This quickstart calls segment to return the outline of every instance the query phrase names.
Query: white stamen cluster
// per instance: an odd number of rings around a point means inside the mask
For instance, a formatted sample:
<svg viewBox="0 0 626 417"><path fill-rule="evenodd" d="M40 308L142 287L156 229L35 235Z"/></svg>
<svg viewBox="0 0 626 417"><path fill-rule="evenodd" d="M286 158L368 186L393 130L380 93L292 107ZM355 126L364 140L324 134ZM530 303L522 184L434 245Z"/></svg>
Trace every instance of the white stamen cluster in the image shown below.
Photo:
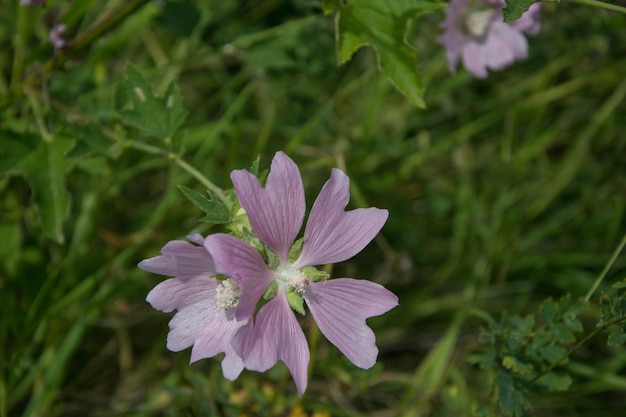
<svg viewBox="0 0 626 417"><path fill-rule="evenodd" d="M292 289L301 294L305 286L309 284L309 280L303 273L298 270L291 268L291 265L280 265L276 270L275 279L280 289L285 290Z"/></svg>
<svg viewBox="0 0 626 417"><path fill-rule="evenodd" d="M236 305L240 297L241 292L241 288L231 279L226 279L221 282L216 288L216 300L217 306L225 310L226 310Z"/></svg>
<svg viewBox="0 0 626 417"><path fill-rule="evenodd" d="M476 37L480 38L484 36L488 30L493 17L493 9L488 9L486 10L481 10L472 12L467 15L465 21L465 27L468 33Z"/></svg>

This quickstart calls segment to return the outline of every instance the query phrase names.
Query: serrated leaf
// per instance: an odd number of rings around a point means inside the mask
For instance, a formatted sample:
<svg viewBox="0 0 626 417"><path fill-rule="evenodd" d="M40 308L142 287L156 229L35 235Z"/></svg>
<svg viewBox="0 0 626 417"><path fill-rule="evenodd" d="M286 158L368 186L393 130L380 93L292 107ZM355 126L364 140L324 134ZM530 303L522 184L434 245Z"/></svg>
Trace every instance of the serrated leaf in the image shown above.
<svg viewBox="0 0 626 417"><path fill-rule="evenodd" d="M530 402L526 395L515 387L513 379L508 372L500 372L495 380L496 392L497 398L500 404L501 411L506 415L518 417L524 416L526 411L530 409Z"/></svg>
<svg viewBox="0 0 626 417"><path fill-rule="evenodd" d="M567 350L561 346L555 345L547 345L549 346L544 346L539 349L540 355L551 364L556 363L560 361L566 356Z"/></svg>
<svg viewBox="0 0 626 417"><path fill-rule="evenodd" d="M557 342L563 344L567 344L575 342L576 340L574 333L566 326L563 324L558 323L551 326L551 330L554 337Z"/></svg>
<svg viewBox="0 0 626 417"><path fill-rule="evenodd" d="M115 156L119 155L119 146L117 152L111 152L111 149L116 145L104 135L101 129L94 125L88 126L74 126L70 134L77 139L73 147L67 152L66 157L75 159L96 154L102 154L115 157Z"/></svg>
<svg viewBox="0 0 626 417"><path fill-rule="evenodd" d="M502 11L503 13L504 22L507 23L514 21L521 17L523 13L527 11L533 3L537 2L537 0L505 0L505 6Z"/></svg>
<svg viewBox="0 0 626 417"><path fill-rule="evenodd" d="M572 383L572 378L568 374L562 373L552 372L548 372L537 380L537 384L538 384L552 391L566 391Z"/></svg>
<svg viewBox="0 0 626 417"><path fill-rule="evenodd" d="M557 316L559 311L559 307L555 301L551 298L547 298L542 304L540 308L540 314L543 321L545 324L551 323L555 320Z"/></svg>
<svg viewBox="0 0 626 417"><path fill-rule="evenodd" d="M0 135L0 149L7 153L8 159L0 158L0 173L21 176L28 182L32 192L31 200L39 219L40 224L45 235L60 243L64 242L63 224L68 214L69 198L65 188L65 173L69 163L63 156L74 141L65 138L57 137L50 141L44 141L32 135L21 136L14 132L2 131ZM16 145L15 140L24 142Z"/></svg>
<svg viewBox="0 0 626 417"><path fill-rule="evenodd" d="M421 0L400 0L390 1L368 0L337 0L325 2L325 11L336 10L336 32L338 63L342 64L348 61L357 50L364 46L371 46L376 50L378 57L378 66L395 86L401 92L414 104L423 108L425 104L423 99L424 85L421 74L417 70L416 50L405 40L408 21L417 17L424 13L442 8L443 4L435 1Z"/></svg>
<svg viewBox="0 0 626 417"><path fill-rule="evenodd" d="M222 202L215 198L208 199L200 193L192 189L179 184L178 187L181 191L189 200L206 214L200 221L216 224L222 224L230 222L230 212Z"/></svg>
<svg viewBox="0 0 626 417"><path fill-rule="evenodd" d="M625 342L626 344L626 333L620 332L615 332L610 334L607 340L607 345L613 347L617 347L622 346Z"/></svg>
<svg viewBox="0 0 626 417"><path fill-rule="evenodd" d="M136 127L149 135L163 140L170 137L186 117L188 113L182 106L182 100L178 89L174 82L170 83L164 95L160 96L155 95L150 85L136 68L129 64L126 69L126 79L122 84L120 94L128 100L127 106L118 110L118 115L126 122Z"/></svg>
<svg viewBox="0 0 626 417"><path fill-rule="evenodd" d="M574 332L578 332L579 333L583 331L583 325L581 321L580 320L573 316L568 315L563 318L564 323L568 328Z"/></svg>

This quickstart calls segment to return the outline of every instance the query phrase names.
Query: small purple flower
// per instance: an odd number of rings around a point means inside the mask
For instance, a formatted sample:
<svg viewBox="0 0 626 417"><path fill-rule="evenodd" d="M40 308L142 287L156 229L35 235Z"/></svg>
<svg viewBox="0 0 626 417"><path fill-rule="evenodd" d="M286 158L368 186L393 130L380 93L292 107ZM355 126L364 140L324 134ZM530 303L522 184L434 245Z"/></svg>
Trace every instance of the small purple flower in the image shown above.
<svg viewBox="0 0 626 417"><path fill-rule="evenodd" d="M67 46L67 42L62 35L65 31L67 27L63 24L57 24L50 30L49 35L49 40L53 46L57 49L61 49Z"/></svg>
<svg viewBox="0 0 626 417"><path fill-rule="evenodd" d="M184 241L175 240L168 243L161 250L162 255L142 261L138 266L147 271L162 275L174 277L158 284L147 296L147 301L156 309L166 312L178 311L169 323L170 330L167 339L167 348L176 353L193 345L190 362L214 356L225 351L225 356L222 362L223 375L230 380L235 380L244 368L243 359L234 351L231 341L238 330L247 328L248 320L239 321L235 319L234 314L240 291L239 285L231 279L221 280L213 278L217 273L212 257L203 246L196 246ZM198 234L187 236L190 241L202 245L205 240Z"/></svg>
<svg viewBox="0 0 626 417"><path fill-rule="evenodd" d="M516 21L509 23L503 23L502 9L505 0L450 0L447 11L446 18L442 24L445 33L437 40L446 48L449 70L454 74L460 58L465 66L476 78L485 78L489 75L487 69L496 70L504 69L517 60L527 59L528 53L528 44L524 34L536 34L540 31L539 14L541 3L535 3Z"/></svg>
<svg viewBox="0 0 626 417"><path fill-rule="evenodd" d="M290 370L300 395L305 391L307 384L307 372L310 355L306 339L291 307L303 298L322 333L357 366L367 369L375 364L378 352L374 334L365 322L367 318L383 314L398 304L397 297L379 284L350 278L328 280L315 280L310 273L311 266L345 261L360 252L378 233L388 218L387 210L376 208L366 208L344 211L349 199L349 179L340 169L333 169L331 176L322 189L313 206L306 225L301 253L295 261L289 261L289 251L301 228L305 212L305 198L301 175L295 163L285 153L279 152L274 157L265 189L254 175L245 170L232 171L231 175L240 203L247 214L254 233L277 257L277 266L270 268L256 249L244 241L230 235L217 234L206 237L205 246L214 259L217 272L233 278L241 287L240 299L235 309L236 318L242 320L252 319L258 302L269 287L274 286L275 296L258 311L252 328L246 327L239 331L233 340L235 351L243 357L246 369L263 372L282 360Z"/></svg>

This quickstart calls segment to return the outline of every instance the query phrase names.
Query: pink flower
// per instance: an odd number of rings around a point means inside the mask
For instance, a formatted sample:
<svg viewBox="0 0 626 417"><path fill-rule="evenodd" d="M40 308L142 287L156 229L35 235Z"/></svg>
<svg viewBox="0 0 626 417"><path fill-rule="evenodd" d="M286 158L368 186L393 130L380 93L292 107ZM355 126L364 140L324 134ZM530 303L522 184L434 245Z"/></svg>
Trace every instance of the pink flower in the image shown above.
<svg viewBox="0 0 626 417"><path fill-rule="evenodd" d="M222 362L223 373L226 378L232 380L236 379L244 367L242 358L234 351L231 342L236 332L248 324L247 320L239 321L235 319L234 314L239 296L239 286L232 279L220 280L213 278L216 274L215 265L211 256L203 246L195 246L185 241L174 240L167 243L161 250L162 255L140 262L138 266L147 271L158 274L175 277L159 283L148 295L146 300L156 309L166 312L178 311L169 323L170 331L167 338L167 348L173 351L180 351L193 345L190 362L214 356L225 351L225 356ZM187 237L190 241L202 245L204 240L198 233Z"/></svg>
<svg viewBox="0 0 626 417"><path fill-rule="evenodd" d="M503 23L502 9L505 0L450 0L446 18L442 24L445 32L438 40L446 49L450 73L454 73L461 58L464 66L477 78L486 78L488 74L487 69L496 70L504 69L517 60L527 59L528 53L528 43L523 33L530 34L537 34L540 28L539 17L541 3L535 3L516 21L509 23Z"/></svg>
<svg viewBox="0 0 626 417"><path fill-rule="evenodd" d="M49 40L53 46L57 49L61 49L67 46L67 41L63 38L63 34L67 27L63 24L57 24L50 30L49 35Z"/></svg>
<svg viewBox="0 0 626 417"><path fill-rule="evenodd" d="M360 252L379 232L388 217L387 210L372 208L344 211L349 199L349 179L340 169L333 169L331 176L322 189L313 206L306 225L301 253L296 260L289 260L289 251L301 228L305 212L305 198L301 175L295 163L284 153L278 152L273 159L270 173L264 189L254 175L244 170L233 171L231 175L240 203L246 212L254 233L277 257L276 265L268 266L257 250L242 240L226 234L215 234L206 238L205 245L215 262L217 272L233 278L241 287L240 299L235 309L236 318L242 320L252 319L259 301L268 288L273 285L275 296L258 310L252 328L246 327L239 331L233 340L234 349L243 357L246 369L263 372L282 360L290 370L300 394L305 391L307 384L307 372L310 355L305 336L291 308L304 300L323 334L357 366L367 369L375 364L378 352L374 334L365 322L367 318L383 314L397 305L397 297L379 284L350 278L327 280L316 280L311 273L311 266L345 261Z"/></svg>

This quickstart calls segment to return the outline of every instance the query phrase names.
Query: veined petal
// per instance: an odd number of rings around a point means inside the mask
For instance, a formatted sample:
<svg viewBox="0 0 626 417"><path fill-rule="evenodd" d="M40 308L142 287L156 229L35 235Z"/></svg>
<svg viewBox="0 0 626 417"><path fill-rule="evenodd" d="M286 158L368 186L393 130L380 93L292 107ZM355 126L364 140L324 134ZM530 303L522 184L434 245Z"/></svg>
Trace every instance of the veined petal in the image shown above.
<svg viewBox="0 0 626 417"><path fill-rule="evenodd" d="M364 208L348 211L344 211L349 199L349 180L346 174L338 169L333 169L329 180L325 183L312 208L305 230L302 252L298 260L294 264L295 269L306 266L340 262L349 259L361 251L378 233L386 221L388 216L387 210L376 208Z"/></svg>
<svg viewBox="0 0 626 417"><path fill-rule="evenodd" d="M366 370L375 364L378 352L375 342L375 335L365 322L367 318L380 315L395 307L398 303L397 296L382 286L369 281L344 278L312 283L306 287L303 294L309 309L322 333L333 344L355 365Z"/></svg>
<svg viewBox="0 0 626 417"><path fill-rule="evenodd" d="M211 320L207 322L204 329L194 343L191 355L190 364L198 360L212 357L222 352L225 352L225 356L222 362L222 368L224 376L230 380L236 379L244 368L243 359L236 353L231 344L233 337L240 328L247 325L248 321L237 321L231 311L223 311L223 314L217 314L213 316Z"/></svg>
<svg viewBox="0 0 626 417"><path fill-rule="evenodd" d="M297 165L283 152L277 152L272 161L270 173L264 189L256 177L246 170L236 170L231 173L231 179L234 185L240 203L246 212L253 230L262 242L275 252L281 261L286 261L289 250L295 239L301 227L305 211L305 199L302 179Z"/></svg>
<svg viewBox="0 0 626 417"><path fill-rule="evenodd" d="M309 349L302 329L288 303L284 292L279 291L274 299L268 302L257 314L253 330L246 339L244 351L244 361L247 369L263 372L274 366L278 360L282 360L290 370L300 396L306 390L308 366L310 355Z"/></svg>
<svg viewBox="0 0 626 417"><path fill-rule="evenodd" d="M209 323L213 321L217 315L224 315L224 311L216 305L215 290L219 282L215 279L204 277L195 277L187 280L183 280L175 278L167 280L157 285L147 296L147 301L156 309L166 312L171 312L176 308L177 312L169 323L170 331L167 338L167 348L173 351L180 351L192 345Z"/></svg>
<svg viewBox="0 0 626 417"><path fill-rule="evenodd" d="M209 277L216 274L214 263L211 256L203 246L195 246L185 241L175 240L167 243L161 250L162 255L141 261L138 265L143 270L161 275L180 278L184 280L199 276Z"/></svg>
<svg viewBox="0 0 626 417"><path fill-rule="evenodd" d="M241 288L241 294L235 310L237 320L245 320L251 318L258 302L267 287L274 280L274 273L264 262L257 250L242 240L228 234L212 234L205 239L205 246L214 259L217 272L231 277Z"/></svg>

